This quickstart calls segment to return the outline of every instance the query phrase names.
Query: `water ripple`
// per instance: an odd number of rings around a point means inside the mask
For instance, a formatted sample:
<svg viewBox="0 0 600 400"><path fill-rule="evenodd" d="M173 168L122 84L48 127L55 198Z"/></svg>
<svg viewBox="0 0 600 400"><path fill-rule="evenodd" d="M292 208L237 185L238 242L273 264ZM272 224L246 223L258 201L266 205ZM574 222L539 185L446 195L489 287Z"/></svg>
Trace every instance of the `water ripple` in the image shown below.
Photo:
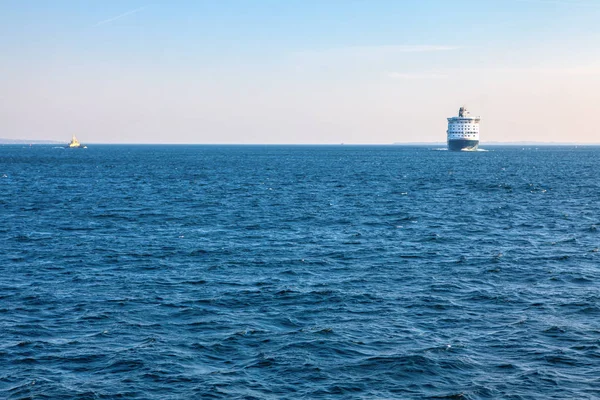
<svg viewBox="0 0 600 400"><path fill-rule="evenodd" d="M600 398L600 308L599 269L600 149L596 147L547 147L532 153L509 147L474 153L437 152L427 148L390 146L92 146L84 151L57 151L50 146L0 146L0 254L0 398L41 398L88 399L121 398L158 399L200 398L227 399L331 398L530 399Z"/></svg>

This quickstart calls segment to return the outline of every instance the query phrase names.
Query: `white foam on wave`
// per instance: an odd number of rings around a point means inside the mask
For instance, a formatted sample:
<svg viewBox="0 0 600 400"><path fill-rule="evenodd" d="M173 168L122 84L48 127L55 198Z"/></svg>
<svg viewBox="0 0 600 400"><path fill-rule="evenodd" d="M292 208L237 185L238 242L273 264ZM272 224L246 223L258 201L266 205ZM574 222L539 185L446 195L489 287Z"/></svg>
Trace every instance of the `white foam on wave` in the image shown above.
<svg viewBox="0 0 600 400"><path fill-rule="evenodd" d="M489 152L489 150L480 148L476 149L478 150L474 150L464 149L460 151L467 152ZM448 148L433 148L429 150L436 151L448 151Z"/></svg>

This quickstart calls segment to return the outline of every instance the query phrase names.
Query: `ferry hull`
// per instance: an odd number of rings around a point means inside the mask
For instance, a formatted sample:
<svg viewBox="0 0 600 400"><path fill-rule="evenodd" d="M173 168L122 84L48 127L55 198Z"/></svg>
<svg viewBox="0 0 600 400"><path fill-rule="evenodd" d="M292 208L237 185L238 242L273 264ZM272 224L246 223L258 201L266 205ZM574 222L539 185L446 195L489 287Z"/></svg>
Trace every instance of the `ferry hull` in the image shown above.
<svg viewBox="0 0 600 400"><path fill-rule="evenodd" d="M460 139L456 140L448 140L448 150L453 151L476 151L479 144L479 140L473 140Z"/></svg>

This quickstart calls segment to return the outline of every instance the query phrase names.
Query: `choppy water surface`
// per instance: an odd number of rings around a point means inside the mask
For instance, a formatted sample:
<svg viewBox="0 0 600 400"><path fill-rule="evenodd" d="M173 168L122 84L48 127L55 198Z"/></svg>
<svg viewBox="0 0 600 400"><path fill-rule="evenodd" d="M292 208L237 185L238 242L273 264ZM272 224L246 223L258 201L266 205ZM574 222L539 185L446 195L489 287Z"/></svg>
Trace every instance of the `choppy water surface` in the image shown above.
<svg viewBox="0 0 600 400"><path fill-rule="evenodd" d="M69 150L45 146L1 146L0 157L0 398L163 399L198 398L256 399L415 398L597 399L600 389L600 147L493 147L487 152L465 153L442 152L423 147L133 146L92 146L85 150Z"/></svg>

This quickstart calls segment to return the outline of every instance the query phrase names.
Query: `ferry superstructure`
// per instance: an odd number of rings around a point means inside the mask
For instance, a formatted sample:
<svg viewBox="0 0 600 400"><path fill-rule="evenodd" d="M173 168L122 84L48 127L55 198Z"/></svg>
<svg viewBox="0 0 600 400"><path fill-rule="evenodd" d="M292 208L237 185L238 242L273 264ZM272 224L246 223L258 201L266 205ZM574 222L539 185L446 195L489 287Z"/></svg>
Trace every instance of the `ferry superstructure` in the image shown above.
<svg viewBox="0 0 600 400"><path fill-rule="evenodd" d="M452 151L473 151L477 150L479 143L479 129L480 117L471 116L464 105L459 110L458 116L447 118L448 122L447 139L448 149Z"/></svg>

